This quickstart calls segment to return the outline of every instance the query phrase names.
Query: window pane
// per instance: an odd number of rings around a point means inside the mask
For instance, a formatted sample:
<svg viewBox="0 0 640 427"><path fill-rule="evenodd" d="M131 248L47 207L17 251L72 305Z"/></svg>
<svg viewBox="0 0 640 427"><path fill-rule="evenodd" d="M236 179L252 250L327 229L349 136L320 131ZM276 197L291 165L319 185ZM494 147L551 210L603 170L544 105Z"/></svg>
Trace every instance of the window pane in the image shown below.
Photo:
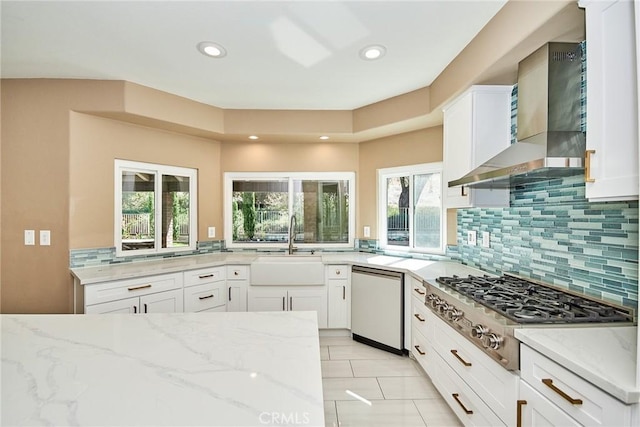
<svg viewBox="0 0 640 427"><path fill-rule="evenodd" d="M409 176L397 177L387 178L387 198L387 241L389 245L405 246L409 246Z"/></svg>
<svg viewBox="0 0 640 427"><path fill-rule="evenodd" d="M190 181L189 177L172 175L162 175L162 215L161 242L162 248L167 248L188 247L190 243L190 200L189 187Z"/></svg>
<svg viewBox="0 0 640 427"><path fill-rule="evenodd" d="M264 243L287 242L289 222L288 215L288 180L280 181L233 181L232 210L233 225L232 226L233 242L251 242Z"/></svg>
<svg viewBox="0 0 640 427"><path fill-rule="evenodd" d="M431 173L433 174L414 175L414 232L414 246L417 248L424 248L437 249L441 247L441 173Z"/></svg>
<svg viewBox="0 0 640 427"><path fill-rule="evenodd" d="M322 181L316 180L293 180L294 192L293 209L297 221L294 242L303 243L348 243L349 239L349 182L345 180Z"/></svg>
<svg viewBox="0 0 640 427"><path fill-rule="evenodd" d="M155 246L155 214L155 199L154 195L155 183L155 175L151 173L136 172L130 171L122 171L122 249L123 251L145 249L153 249Z"/></svg>

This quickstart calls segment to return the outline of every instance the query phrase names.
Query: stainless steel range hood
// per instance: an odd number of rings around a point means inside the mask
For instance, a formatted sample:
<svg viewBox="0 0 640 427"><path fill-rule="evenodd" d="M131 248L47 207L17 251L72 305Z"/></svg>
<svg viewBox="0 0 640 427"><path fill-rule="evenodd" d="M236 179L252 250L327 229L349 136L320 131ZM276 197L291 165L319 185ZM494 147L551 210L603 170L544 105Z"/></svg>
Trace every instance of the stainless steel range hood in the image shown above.
<svg viewBox="0 0 640 427"><path fill-rule="evenodd" d="M585 136L580 127L580 98L582 49L580 43L548 43L519 63L518 76L517 142L463 177L448 183L449 187L464 185L480 188L506 188L531 181L576 175L584 173Z"/></svg>

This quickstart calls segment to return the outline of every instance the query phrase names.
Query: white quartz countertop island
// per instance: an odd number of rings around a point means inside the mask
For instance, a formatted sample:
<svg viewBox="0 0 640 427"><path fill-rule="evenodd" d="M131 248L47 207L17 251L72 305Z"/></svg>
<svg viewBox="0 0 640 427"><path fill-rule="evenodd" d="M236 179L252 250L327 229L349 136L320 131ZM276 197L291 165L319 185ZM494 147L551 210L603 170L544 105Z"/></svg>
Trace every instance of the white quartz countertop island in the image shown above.
<svg viewBox="0 0 640 427"><path fill-rule="evenodd" d="M125 425L184 426L192 425L225 426L297 425L324 426L324 418L318 332L316 313L306 312L231 313L194 313L127 315L1 315L2 330L1 351L2 357L1 424L9 426L40 425L121 426Z"/></svg>
<svg viewBox="0 0 640 427"><path fill-rule="evenodd" d="M515 329L515 337L520 341L570 370L625 403L631 404L640 402L640 390L635 386L636 370L637 326L615 326L611 327L538 328Z"/></svg>

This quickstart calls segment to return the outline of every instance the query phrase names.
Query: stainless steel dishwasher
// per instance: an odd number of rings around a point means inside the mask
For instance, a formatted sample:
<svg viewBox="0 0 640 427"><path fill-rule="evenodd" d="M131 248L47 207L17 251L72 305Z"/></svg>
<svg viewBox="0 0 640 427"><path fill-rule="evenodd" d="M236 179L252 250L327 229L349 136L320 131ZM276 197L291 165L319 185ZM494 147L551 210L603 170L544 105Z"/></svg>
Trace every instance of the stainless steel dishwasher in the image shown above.
<svg viewBox="0 0 640 427"><path fill-rule="evenodd" d="M354 340L397 354L402 354L404 349L404 285L403 287L404 277L402 273L377 269L368 267L354 266L352 270L352 294L351 319L352 335Z"/></svg>

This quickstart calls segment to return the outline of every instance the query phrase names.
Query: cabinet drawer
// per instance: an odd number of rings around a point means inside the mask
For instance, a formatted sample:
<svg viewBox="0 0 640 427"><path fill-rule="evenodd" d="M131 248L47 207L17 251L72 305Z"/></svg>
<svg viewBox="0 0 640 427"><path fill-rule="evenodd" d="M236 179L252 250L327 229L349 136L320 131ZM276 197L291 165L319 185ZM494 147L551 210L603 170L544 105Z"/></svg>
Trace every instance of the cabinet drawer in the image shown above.
<svg viewBox="0 0 640 427"><path fill-rule="evenodd" d="M413 327L421 331L424 336L430 339L427 326L431 319L428 313L428 308L424 304L413 301L411 305L411 322Z"/></svg>
<svg viewBox="0 0 640 427"><path fill-rule="evenodd" d="M183 282L181 273L170 274L157 276L151 276L89 285L85 285L85 305L89 305L118 300L133 297L137 297L145 295L168 290L181 288Z"/></svg>
<svg viewBox="0 0 640 427"><path fill-rule="evenodd" d="M222 284L218 285L214 284L202 284L200 285L195 285L184 289L184 302L185 312L197 312L207 310L215 307L222 306L226 304L224 293L222 291Z"/></svg>
<svg viewBox="0 0 640 427"><path fill-rule="evenodd" d="M434 316L434 335L433 344L436 351L442 358L488 405L507 425L515 425L516 409L516 400L519 378L517 374L504 368L461 335L450 326Z"/></svg>
<svg viewBox="0 0 640 427"><path fill-rule="evenodd" d="M552 426L575 427L581 426L563 411L531 387L525 382L521 380L520 387L520 392L519 399L522 404L521 420L519 425L526 426L542 426L547 425Z"/></svg>
<svg viewBox="0 0 640 427"><path fill-rule="evenodd" d="M213 267L203 269L188 271L184 272L184 286L190 286L205 283L220 281L225 279L225 267Z"/></svg>
<svg viewBox="0 0 640 427"><path fill-rule="evenodd" d="M243 265L241 266L226 266L226 274L227 280L248 280L248 273L249 269L248 266Z"/></svg>
<svg viewBox="0 0 640 427"><path fill-rule="evenodd" d="M451 368L438 354L434 354L433 360L435 365L431 375L435 386L440 392L447 403L465 426L505 426L506 424L496 416L489 407ZM515 394L512 398L514 407L515 407Z"/></svg>
<svg viewBox="0 0 640 427"><path fill-rule="evenodd" d="M416 360L428 374L431 374L431 364L430 359L434 356L430 353L432 353L432 349L427 339L416 327L412 328L411 341L411 346L410 350L412 354Z"/></svg>
<svg viewBox="0 0 640 427"><path fill-rule="evenodd" d="M338 279L348 279L349 275L350 269L348 265L328 265L326 268L326 275L329 280Z"/></svg>
<svg viewBox="0 0 640 427"><path fill-rule="evenodd" d="M581 424L587 426L600 426L629 425L631 412L630 406L626 405L572 372L525 345L521 345L521 375L523 380ZM569 401L573 398L573 403Z"/></svg>

